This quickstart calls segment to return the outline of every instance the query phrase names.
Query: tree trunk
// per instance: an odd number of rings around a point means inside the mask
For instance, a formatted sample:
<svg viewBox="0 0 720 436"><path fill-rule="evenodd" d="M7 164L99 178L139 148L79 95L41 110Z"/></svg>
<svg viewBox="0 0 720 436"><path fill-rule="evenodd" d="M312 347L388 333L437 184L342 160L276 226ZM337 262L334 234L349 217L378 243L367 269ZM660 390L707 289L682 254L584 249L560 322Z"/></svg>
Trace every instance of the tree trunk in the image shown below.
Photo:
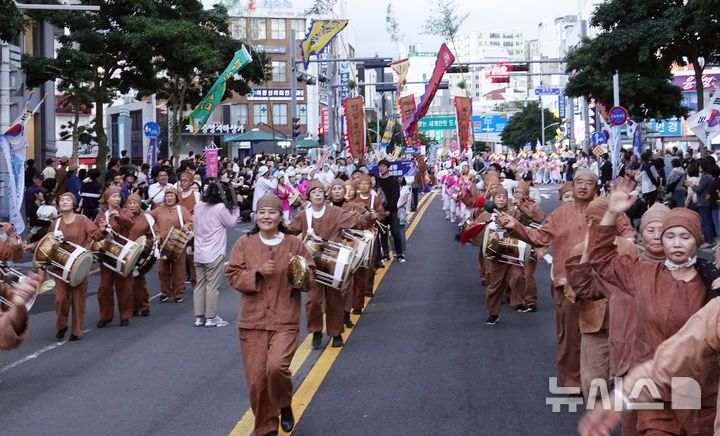
<svg viewBox="0 0 720 436"><path fill-rule="evenodd" d="M78 108L74 108L74 117L72 133L72 161L77 164L78 153L79 137L79 127L80 111Z"/></svg>
<svg viewBox="0 0 720 436"><path fill-rule="evenodd" d="M95 130L98 146L98 152L96 160L96 166L104 177L104 173L105 175L108 151L107 137L104 128L104 102L102 92L96 93L96 109ZM96 85L99 90L99 84Z"/></svg>

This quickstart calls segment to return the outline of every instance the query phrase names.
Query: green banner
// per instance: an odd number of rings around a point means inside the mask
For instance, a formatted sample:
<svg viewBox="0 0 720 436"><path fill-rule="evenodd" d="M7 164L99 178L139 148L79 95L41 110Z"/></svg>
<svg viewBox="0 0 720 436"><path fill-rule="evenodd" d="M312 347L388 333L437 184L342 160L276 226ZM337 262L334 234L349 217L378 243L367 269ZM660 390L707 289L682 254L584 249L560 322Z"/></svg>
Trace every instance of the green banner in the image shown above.
<svg viewBox="0 0 720 436"><path fill-rule="evenodd" d="M203 99L189 115L189 123L193 128L195 134L203 127L215 108L219 105L225 93L227 80L252 61L252 57L244 45L235 54L233 59L222 74L217 79L207 94Z"/></svg>
<svg viewBox="0 0 720 436"><path fill-rule="evenodd" d="M420 131L430 131L453 130L457 130L456 117L452 116L449 117L425 117L419 120L418 124Z"/></svg>

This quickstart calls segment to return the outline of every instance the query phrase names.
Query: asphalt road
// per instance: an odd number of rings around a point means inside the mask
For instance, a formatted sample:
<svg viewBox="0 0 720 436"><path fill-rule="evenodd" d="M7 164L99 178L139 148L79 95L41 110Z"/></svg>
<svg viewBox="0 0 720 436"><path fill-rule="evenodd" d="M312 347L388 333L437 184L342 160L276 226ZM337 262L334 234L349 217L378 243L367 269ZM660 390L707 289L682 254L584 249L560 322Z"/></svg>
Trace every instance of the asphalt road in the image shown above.
<svg viewBox="0 0 720 436"><path fill-rule="evenodd" d="M498 325L485 326L484 291L477 272L477 247L461 247L453 238L456 229L444 219L438 196L427 206L408 242L408 263L390 265L370 304L340 351L329 349L306 352L295 375L296 397L308 397L294 435L417 435L445 433L483 435L573 435L579 414L553 413L547 403L549 377L554 376L555 335L547 265L537 268L540 312L517 314L504 305ZM242 371L237 332L233 325L239 307L240 295L224 283L220 299L220 314L232 324L224 328L194 328L190 284L183 304L159 304L156 297L151 303L151 316L132 319L128 328L120 328L118 316L110 326L101 330L94 328L98 318L96 292L99 276L90 277L85 336L80 342L55 341L53 295L41 295L32 312L28 337L19 349L0 353L0 435L224 435L244 427L237 425L249 407ZM558 206L556 187L550 187L541 205L546 213ZM157 273L148 273L151 297L159 292ZM248 228L246 224L229 236L228 246Z"/></svg>

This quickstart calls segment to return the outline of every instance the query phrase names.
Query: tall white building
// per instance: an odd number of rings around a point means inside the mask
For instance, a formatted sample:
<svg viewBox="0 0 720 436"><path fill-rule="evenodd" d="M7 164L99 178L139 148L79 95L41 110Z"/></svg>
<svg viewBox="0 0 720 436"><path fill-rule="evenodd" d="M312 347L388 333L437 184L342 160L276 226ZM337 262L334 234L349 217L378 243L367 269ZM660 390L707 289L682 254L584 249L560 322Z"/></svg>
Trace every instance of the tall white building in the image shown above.
<svg viewBox="0 0 720 436"><path fill-rule="evenodd" d="M505 30L494 29L488 30L470 32L459 35L455 41L456 57L462 62L503 60L516 61L524 60L525 55L524 38L522 33L514 30Z"/></svg>

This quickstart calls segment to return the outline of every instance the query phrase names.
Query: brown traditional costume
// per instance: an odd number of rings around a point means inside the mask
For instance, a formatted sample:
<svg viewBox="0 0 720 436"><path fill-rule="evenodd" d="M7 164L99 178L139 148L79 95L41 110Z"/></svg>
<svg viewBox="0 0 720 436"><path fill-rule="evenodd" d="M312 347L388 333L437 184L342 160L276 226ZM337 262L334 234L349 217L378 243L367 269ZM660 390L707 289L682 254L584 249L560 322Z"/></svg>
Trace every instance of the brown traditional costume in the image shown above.
<svg viewBox="0 0 720 436"><path fill-rule="evenodd" d="M180 191L178 183L179 196L178 197L178 204L186 208L191 215L194 216L194 209L196 204L200 202L200 194L191 188L185 191ZM191 240L187 247L186 260L186 272L188 273L191 285L194 287L196 286L196 273L194 265L193 242L195 242ZM180 176L180 178L189 176L191 181L194 175L191 171L185 171Z"/></svg>
<svg viewBox="0 0 720 436"><path fill-rule="evenodd" d="M591 227L589 243L592 265L596 272L615 285L617 289L629 295L635 300L636 320L635 338L633 346L633 362L638 363L651 359L657 347L664 341L678 331L689 318L703 306L707 298L707 290L698 274L688 281L676 280L664 263L650 262L628 256L619 256L613 245L616 229L612 226L600 226ZM714 401L699 411L672 410L669 401L662 410L640 410L637 416L637 430L646 434L710 434L715 413ZM694 236L699 246L702 242L702 233L698 214L688 209L676 208L671 211L663 222L663 232L671 227L682 226ZM707 373L707 378L701 381L699 385L710 387L705 393L715 398L719 374L717 361L707 362L712 368Z"/></svg>
<svg viewBox="0 0 720 436"><path fill-rule="evenodd" d="M83 332L87 290L87 278L77 286L73 287L60 280L55 280L55 295L56 331L60 332L66 330L68 326L68 319L72 305L72 322L71 333L77 338L81 337ZM50 231L57 231L61 232L65 240L89 249L92 240L101 240L104 236L95 224L86 216L78 214L72 214L73 219L72 223L66 223L62 215L51 222ZM77 200L74 194L67 192L58 197L69 196L76 207Z"/></svg>
<svg viewBox="0 0 720 436"><path fill-rule="evenodd" d="M137 314L139 312L145 314L150 310L148 286L146 280L145 273L142 274L132 275L133 300L133 312ZM144 236L150 240L154 240L154 235L152 227L150 223L153 218L140 209L135 215L131 213L132 225L130 229L128 238L132 240L136 240L142 236ZM133 193L128 197L127 201L136 200L139 204L142 200L138 194Z"/></svg>
<svg viewBox="0 0 720 436"><path fill-rule="evenodd" d="M25 305L3 308L0 312L0 350L8 350L18 347L22 341L27 330L28 314ZM4 240L0 240L0 260L4 262L11 261L16 261L23 257L24 251L21 244L11 244ZM20 313L19 320L15 325L12 321L12 315L15 311ZM9 300L9 293L2 293L6 287L9 291L9 286L4 284L0 284L0 294L4 294Z"/></svg>
<svg viewBox="0 0 720 436"><path fill-rule="evenodd" d="M166 300L173 297L176 301L184 299L185 285L185 253L184 251L175 262L171 262L165 259L158 260L158 270L161 286L161 299ZM155 232L163 240L167 237L168 233L172 227L180 228L184 225L191 229L192 227L192 217L186 208L178 204L171 207L164 203L150 212L151 216L155 219ZM165 195L173 193L178 199L179 195L174 188L168 188L165 193ZM180 216L183 218L181 223Z"/></svg>
<svg viewBox="0 0 720 436"><path fill-rule="evenodd" d="M292 234L300 234L304 239L310 228L317 237L334 242L339 242L341 230L355 228L364 223L365 219L353 213L331 205L325 205L321 212L315 212L311 206L292 220L288 227L288 232ZM308 332L313 333L322 332L323 324L323 300L325 303L325 309L327 329L327 334L332 337L340 336L343 331L343 303L341 295L338 290L313 282L313 286L309 290L306 304ZM315 189L323 189L322 183L318 180L313 180L308 185L307 192L308 196ZM310 217L310 223L308 223L308 213Z"/></svg>
<svg viewBox="0 0 720 436"><path fill-rule="evenodd" d="M283 234L281 241L263 241L257 233L240 237L232 248L226 274L230 286L242 293L242 301L237 322L245 377L251 407L255 416L255 434L262 435L278 430L278 410L290 406L293 392L292 375L289 368L299 340L301 301L300 290L292 289L287 278L288 262L293 255L302 255L313 269L314 264L302 241L294 236ZM258 201L258 208L275 207L282 215L282 205L279 199L266 195ZM275 260L277 266L274 274L267 276L260 273L261 267L270 260ZM311 271L310 283L314 282Z"/></svg>
<svg viewBox="0 0 720 436"><path fill-rule="evenodd" d="M113 319L114 311L114 291L117 295L119 313L121 321L126 321L132 316L133 306L132 277L125 277L106 266L101 261L100 266L100 275L101 279L97 294L99 310L99 320L98 327L102 327ZM108 211L98 214L95 220L95 225L99 227L102 232L106 230L100 226L104 221L113 231L129 239L129 230L132 225L131 212L125 209L118 209L119 214L111 215ZM105 190L101 199L101 203L106 205L111 195L121 193L120 187L110 187Z"/></svg>

